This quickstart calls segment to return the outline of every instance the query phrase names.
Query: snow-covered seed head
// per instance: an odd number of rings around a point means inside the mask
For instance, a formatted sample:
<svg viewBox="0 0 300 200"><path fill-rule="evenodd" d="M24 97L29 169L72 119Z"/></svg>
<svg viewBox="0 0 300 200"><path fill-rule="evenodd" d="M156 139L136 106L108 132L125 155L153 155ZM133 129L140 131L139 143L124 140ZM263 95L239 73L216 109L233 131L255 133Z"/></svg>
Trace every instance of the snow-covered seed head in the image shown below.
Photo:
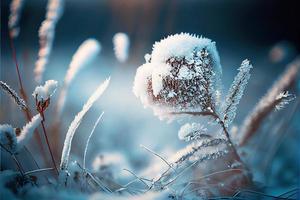
<svg viewBox="0 0 300 200"><path fill-rule="evenodd" d="M33 93L33 95L39 102L41 101L45 101L49 99L55 92L57 88L58 82L54 80L47 80L44 85L38 86L35 89Z"/></svg>
<svg viewBox="0 0 300 200"><path fill-rule="evenodd" d="M145 106L152 106L156 115L166 114L166 112L195 111L206 111L211 108L214 109L217 104L217 97L220 92L219 88L220 84L221 67L217 50L214 42L209 39L185 33L181 33L170 36L154 44L152 53L145 56L146 64L144 64L137 69L133 90L136 96L140 98L142 102Z"/></svg>
<svg viewBox="0 0 300 200"><path fill-rule="evenodd" d="M113 38L113 42L115 55L119 62L125 62L127 60L128 56L129 47L130 45L130 41L128 35L124 33L116 33Z"/></svg>
<svg viewBox="0 0 300 200"><path fill-rule="evenodd" d="M6 124L2 125L1 123L0 128L0 142L5 148L11 152L15 152L17 147L17 141L16 134L13 127L10 125Z"/></svg>

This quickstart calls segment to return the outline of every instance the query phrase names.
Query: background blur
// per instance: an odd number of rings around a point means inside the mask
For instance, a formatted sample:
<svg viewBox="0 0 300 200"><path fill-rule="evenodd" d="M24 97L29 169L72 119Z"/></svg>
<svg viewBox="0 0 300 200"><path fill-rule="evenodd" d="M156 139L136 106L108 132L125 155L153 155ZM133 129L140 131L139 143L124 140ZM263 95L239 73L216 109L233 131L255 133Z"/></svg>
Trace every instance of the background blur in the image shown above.
<svg viewBox="0 0 300 200"><path fill-rule="evenodd" d="M65 111L63 115L62 142L70 123L100 82L111 75L111 83L107 91L85 117L75 136L72 152L78 159L82 159L83 149L87 136L100 112L105 111L104 117L92 139L93 143L89 152L89 164L95 155L102 152L121 152L128 161L129 168L137 171L147 166L153 157L138 146L142 144L165 156L186 144L178 140L177 131L180 126L180 122L167 123L156 118L150 109L144 109L141 103L132 93L132 87L136 69L140 65L144 63L144 53L151 53L153 43L171 34L186 32L204 36L216 41L223 69L224 92L226 92L242 60L248 58L254 66L251 78L239 106L235 123L239 124L260 98L284 70L287 63L291 62L299 52L300 44L299 1L261 0L252 1L248 0L187 0L183 1L175 0L66 0L65 11L56 28L56 33L52 53L45 72L44 80L53 79L58 80L61 84L72 57L80 44L87 38L96 38L102 45L102 50L100 56L80 73L71 87ZM291 188L299 183L299 170L300 134L300 116L298 107L296 114L288 123L288 127L283 135L278 136L266 135L267 130L263 139L268 142L272 139L277 142L264 149L258 146L251 154L262 155L261 159L265 160L264 154L272 149L272 155L268 157L268 163L263 167L260 158L249 158L248 162L253 166L257 180L275 188ZM26 0L20 23L20 34L16 42L17 55L25 88L33 107L33 99L30 95L36 86L33 77L33 70L38 50L38 30L41 23L44 19L47 2L43 0ZM10 0L1 0L1 79L17 90L18 86L17 78L9 44L7 24ZM1 91L1 99L0 122L22 127L25 122L23 114L5 94ZM119 63L114 56L112 40L113 35L118 32L124 32L129 35L131 42L130 47L129 60L124 64ZM276 124L283 120L286 113L293 108L294 104L290 104L285 111L276 114L270 119L270 123ZM50 128L52 110L50 105L46 118L46 123ZM58 144L54 147L60 152L63 147ZM53 109L58 94L51 101ZM257 137L254 144L260 144L261 140ZM34 151L34 144L32 144L31 150ZM298 94L300 87L298 82Z"/></svg>

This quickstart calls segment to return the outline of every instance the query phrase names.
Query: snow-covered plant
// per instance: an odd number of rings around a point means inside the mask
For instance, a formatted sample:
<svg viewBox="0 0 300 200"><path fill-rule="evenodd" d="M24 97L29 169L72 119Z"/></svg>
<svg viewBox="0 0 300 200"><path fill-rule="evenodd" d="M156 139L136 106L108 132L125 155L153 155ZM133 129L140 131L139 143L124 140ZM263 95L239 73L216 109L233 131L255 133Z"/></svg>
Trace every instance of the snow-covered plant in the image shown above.
<svg viewBox="0 0 300 200"><path fill-rule="evenodd" d="M172 112L185 112L189 111L204 112L217 111L218 97L220 94L220 85L221 67L217 50L214 42L209 39L185 33L181 33L170 36L154 44L151 55L145 56L147 62L140 66L137 70L133 88L134 94L140 98L145 107L149 106L153 108L155 114L160 116Z"/></svg>
<svg viewBox="0 0 300 200"><path fill-rule="evenodd" d="M32 94L35 99L36 103L36 108L38 112L42 115L43 121L44 119L44 111L46 110L50 103L50 98L55 92L57 88L58 83L54 80L47 80L44 85L37 86Z"/></svg>
<svg viewBox="0 0 300 200"><path fill-rule="evenodd" d="M62 15L63 11L64 4L64 0L48 0L48 2L46 14L45 19L42 23L39 29L39 42L40 46L38 54L38 58L35 64L35 68L34 71L35 75L35 79L39 84L42 80L44 71L45 71L45 66L47 65L49 57L51 53L53 42L55 35L55 28L58 21Z"/></svg>
<svg viewBox="0 0 300 200"><path fill-rule="evenodd" d="M6 124L2 125L0 125L0 143L10 151L10 153L15 153L22 149L28 142L31 139L35 129L38 127L42 119L39 113L31 119L31 121L26 124L21 130L17 128L15 129L10 125Z"/></svg>
<svg viewBox="0 0 300 200"><path fill-rule="evenodd" d="M54 80L47 80L44 85L37 86L34 91L32 95L40 102L44 102L48 100L55 92L57 88L58 82Z"/></svg>
<svg viewBox="0 0 300 200"><path fill-rule="evenodd" d="M12 0L10 6L10 13L8 22L9 32L10 30L10 35L13 39L14 38L18 37L20 29L19 26L20 17L25 0Z"/></svg>
<svg viewBox="0 0 300 200"><path fill-rule="evenodd" d="M116 33L113 38L114 51L115 55L119 62L125 62L127 60L129 52L130 41L128 35L125 33Z"/></svg>
<svg viewBox="0 0 300 200"><path fill-rule="evenodd" d="M74 79L79 72L92 61L94 60L99 53L101 49L101 46L99 42L95 39L87 39L81 44L73 56L67 72L64 79L64 83L58 99L57 110L59 117L62 112L63 112L64 106L67 96L68 90Z"/></svg>
<svg viewBox="0 0 300 200"><path fill-rule="evenodd" d="M82 120L85 115L89 110L92 106L103 93L106 89L109 83L110 79L111 78L109 78L101 84L99 86L88 100L84 105L82 109L75 117L71 123L68 129L64 143L64 144L61 157L60 168L62 170L67 170L68 166L70 152L72 144L72 140L74 135Z"/></svg>
<svg viewBox="0 0 300 200"><path fill-rule="evenodd" d="M42 120L42 118L40 114L38 114L33 117L32 117L31 121L26 124L22 129L20 133L17 137L17 149L20 149L25 146L32 137L33 134L35 129L38 127Z"/></svg>
<svg viewBox="0 0 300 200"><path fill-rule="evenodd" d="M287 91L291 86L295 82L299 76L300 64L300 59L296 58L293 62L288 65L287 68L283 74L273 85L252 110L245 119L241 126L240 137L239 145L244 145L248 140L259 128L261 123L276 107L279 108L288 103L293 97Z"/></svg>
<svg viewBox="0 0 300 200"><path fill-rule="evenodd" d="M239 103L240 99L241 99L246 86L250 77L250 70L252 66L248 60L244 60L242 63L240 68L238 69L239 71L232 84L226 97L226 102L223 109L223 114L225 126L229 126L232 122L235 117L237 108L237 106Z"/></svg>
<svg viewBox="0 0 300 200"><path fill-rule="evenodd" d="M23 110L27 109L27 106L24 100L8 85L5 82L1 81L0 80L0 85L3 91L5 91L14 101L19 107L20 108Z"/></svg>

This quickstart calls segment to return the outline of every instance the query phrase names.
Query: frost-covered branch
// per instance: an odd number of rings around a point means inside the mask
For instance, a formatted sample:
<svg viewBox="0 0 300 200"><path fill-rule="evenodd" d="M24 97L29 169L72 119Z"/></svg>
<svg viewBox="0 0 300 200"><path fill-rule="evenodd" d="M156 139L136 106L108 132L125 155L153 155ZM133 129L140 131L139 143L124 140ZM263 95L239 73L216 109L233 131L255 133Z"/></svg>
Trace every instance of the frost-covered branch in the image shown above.
<svg viewBox="0 0 300 200"><path fill-rule="evenodd" d="M248 60L244 60L241 65L241 66L238 70L240 71L239 72L236 76L232 84L226 97L226 101L223 110L224 119L223 120L226 127L228 127L232 122L235 117L238 104L243 95L243 93L250 77L250 70L252 66Z"/></svg>
<svg viewBox="0 0 300 200"><path fill-rule="evenodd" d="M282 75L273 85L269 90L266 95L261 98L261 99L254 108L248 115L241 126L240 139L239 145L245 145L249 139L259 128L263 120L277 107L282 104L282 100L286 100L287 97L283 97L286 95L279 95L282 94L289 94L287 93L282 93L289 89L297 79L299 75L300 63L300 58L298 58L291 63L290 63L285 71Z"/></svg>

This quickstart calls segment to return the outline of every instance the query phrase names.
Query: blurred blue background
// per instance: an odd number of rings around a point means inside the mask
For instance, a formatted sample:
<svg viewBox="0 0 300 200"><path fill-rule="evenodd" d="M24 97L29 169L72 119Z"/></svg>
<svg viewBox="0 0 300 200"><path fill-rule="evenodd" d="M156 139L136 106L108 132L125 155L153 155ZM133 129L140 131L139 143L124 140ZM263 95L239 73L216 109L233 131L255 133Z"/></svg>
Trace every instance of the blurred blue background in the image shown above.
<svg viewBox="0 0 300 200"><path fill-rule="evenodd" d="M78 158L82 157L85 141L98 115L104 110L105 114L101 123L92 139L93 143L89 153L89 164L95 155L104 151L111 151L124 153L133 170L140 170L148 165L152 157L138 146L141 144L147 146L165 156L186 144L177 139L177 131L180 126L177 122L167 123L156 118L150 109L144 109L141 103L132 93L132 86L137 67L144 63L144 54L151 52L153 43L171 34L186 32L204 36L216 41L223 69L223 77L224 91L226 92L243 59L249 59L254 66L251 77L243 98L239 106L235 124L241 123L246 115L277 78L284 70L287 63L291 62L299 52L300 42L299 7L298 1L292 1L268 0L264 1L236 0L187 0L183 1L177 0L66 0L64 14L58 23L52 53L45 72L45 80L52 79L58 80L61 86L65 74L72 57L79 45L87 38L95 38L100 41L102 48L100 56L79 74L71 87L63 117L62 136L63 140L68 127L74 116L80 111L82 106L98 85L107 77L111 75L111 83L108 89L84 119L75 136L72 152ZM253 161L252 165L257 168L258 180L268 182L270 186L279 187L290 187L299 184L299 146L300 118L298 109L295 117L293 117L283 141L278 144L269 164L270 174L264 175L259 162ZM20 23L20 36L15 42L19 64L25 88L33 107L33 100L30 96L36 85L33 79L33 70L38 50L38 29L44 18L47 2L43 0L26 0ZM1 79L16 89L18 88L17 77L9 43L7 25L10 0L1 0ZM1 102L0 119L1 123L7 123L22 127L25 122L23 113L1 92ZM113 35L118 32L124 32L129 35L131 42L130 47L129 60L123 64L119 63L114 56L112 40ZM50 115L54 112L50 108L46 116L48 128L53 120ZM58 143L55 147L61 152L62 146ZM283 115L277 116L276 120L281 119ZM55 103L57 95L51 102ZM258 147L257 152L261 153Z"/></svg>

